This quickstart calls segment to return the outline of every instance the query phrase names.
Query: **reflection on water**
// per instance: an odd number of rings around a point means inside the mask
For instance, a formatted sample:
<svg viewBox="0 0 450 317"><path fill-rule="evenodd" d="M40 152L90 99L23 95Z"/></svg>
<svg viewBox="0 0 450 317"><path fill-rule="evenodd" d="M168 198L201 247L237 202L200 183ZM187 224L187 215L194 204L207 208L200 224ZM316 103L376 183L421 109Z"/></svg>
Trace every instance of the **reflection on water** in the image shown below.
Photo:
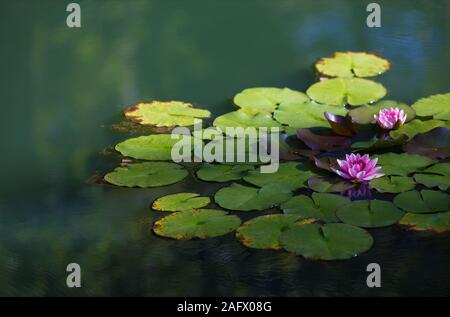
<svg viewBox="0 0 450 317"><path fill-rule="evenodd" d="M396 227L372 230L376 243L371 251L354 260L330 263L307 261L284 252L258 251L245 248L230 235L205 241L177 242L152 236L149 225L160 215L149 210L151 201L159 196L195 188L204 195L213 195L219 186L199 182L192 178L169 187L154 189L128 189L88 184L84 181L97 171L103 173L121 161L117 155L101 155L102 150L129 136L114 131L110 125L121 120L119 114L124 106L139 101L152 99L189 101L211 110L216 115L230 111L230 96L244 88L254 86L286 86L304 91L315 78L311 66L314 60L338 50L358 50L376 52L392 60L393 66L390 72L380 76L380 81L392 89L388 97L410 102L424 96L448 91L450 79L444 70L449 68L450 3L446 1L379 1L383 9L381 29L368 29L365 25L365 3L360 1L307 1L291 0L273 1L259 0L237 1L178 0L128 1L109 0L81 1L83 25L81 29L68 29L65 25L65 3L46 0L38 3L21 0L1 3L1 78L2 112L0 128L2 135L0 214L0 295L339 295L415 295L450 294L449 237L436 237L405 232ZM66 264L77 261L82 267L82 288L74 291L65 287ZM383 289L373 290L366 288L366 265L372 262L381 264Z"/></svg>

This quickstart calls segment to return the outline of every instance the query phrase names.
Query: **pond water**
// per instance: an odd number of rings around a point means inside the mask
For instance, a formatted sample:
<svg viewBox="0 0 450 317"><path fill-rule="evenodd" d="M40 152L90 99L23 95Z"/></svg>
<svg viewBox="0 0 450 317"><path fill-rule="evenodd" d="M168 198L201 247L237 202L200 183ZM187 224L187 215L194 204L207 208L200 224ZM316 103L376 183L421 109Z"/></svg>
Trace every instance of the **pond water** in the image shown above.
<svg viewBox="0 0 450 317"><path fill-rule="evenodd" d="M309 261L285 252L251 250L241 245L231 234L210 240L181 242L155 237L150 226L160 215L150 210L151 201L162 195L193 190L211 197L220 186L200 182L191 176L178 184L154 189L131 189L92 184L89 180L94 174L102 175L117 165L121 158L104 150L131 136L112 129L111 125L122 120L120 113L126 105L151 99L188 101L210 110L217 116L231 110L230 98L244 88L258 86L285 86L303 91L315 81L312 65L316 59L340 50L368 51L378 53L393 61L391 70L377 79L390 89L388 97L410 103L422 97L449 91L450 3L446 1L378 1L382 8L382 28L366 28L366 1L233 0L229 1L183 0L157 1L79 1L82 9L82 26L79 30L66 28L65 2L47 1L32 2L20 0L1 2L1 81L2 111L0 128L2 135L0 206L0 295L141 295L156 296L241 295L246 296L271 295L275 296L450 295L450 236L408 232L396 226L370 231L376 242L371 250L352 260L331 262ZM66 288L66 265L72 262L80 263L82 270L82 289ZM382 267L382 288L370 290L366 285L366 266L374 261Z"/></svg>

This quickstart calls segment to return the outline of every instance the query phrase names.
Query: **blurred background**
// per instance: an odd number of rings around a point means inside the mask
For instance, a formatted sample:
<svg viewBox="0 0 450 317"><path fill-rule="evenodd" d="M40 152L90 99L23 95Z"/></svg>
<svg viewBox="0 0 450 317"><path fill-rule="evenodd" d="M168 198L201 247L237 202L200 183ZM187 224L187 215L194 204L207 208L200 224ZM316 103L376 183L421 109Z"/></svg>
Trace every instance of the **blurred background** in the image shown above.
<svg viewBox="0 0 450 317"><path fill-rule="evenodd" d="M0 59L1 131L0 182L0 295L58 296L95 295L146 295L150 296L247 295L299 296L354 295L450 295L450 238L411 233L395 227L370 231L377 242L371 251L353 260L341 262L311 262L283 252L258 251L245 248L230 235L205 241L178 242L156 237L150 231L152 222L160 216L148 209L154 198L194 187L204 195L212 195L218 188L191 178L172 186L154 189L128 189L92 184L89 179L115 167L121 159L106 149L131 135L113 130L111 125L122 121L121 112L127 105L146 100L183 100L211 110L215 116L232 110L231 97L242 89L257 86L288 87L303 91L316 80L312 66L315 60L341 50L367 51L379 54L392 62L392 70L376 78L390 90L387 98L411 103L422 97L450 91L450 2L446 0L421 1L403 0L377 1L382 7L382 28L368 28L366 6L372 1L352 0L149 0L100 0L78 1L82 11L82 28L66 27L66 6L70 1L42 0L38 1L0 0ZM382 289L367 289L365 267L372 262L380 263L382 272ZM82 289L66 288L66 264L78 262L82 269Z"/></svg>

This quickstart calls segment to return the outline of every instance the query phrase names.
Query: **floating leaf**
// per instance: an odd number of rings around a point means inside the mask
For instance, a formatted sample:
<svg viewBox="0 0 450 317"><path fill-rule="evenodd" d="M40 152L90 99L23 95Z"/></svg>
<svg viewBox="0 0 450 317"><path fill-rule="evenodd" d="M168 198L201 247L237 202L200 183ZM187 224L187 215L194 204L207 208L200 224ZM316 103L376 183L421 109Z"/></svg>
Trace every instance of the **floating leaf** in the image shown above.
<svg viewBox="0 0 450 317"><path fill-rule="evenodd" d="M315 175L308 180L308 187L314 191L324 193L343 192L355 186L355 184L353 184L340 178L332 176L323 176Z"/></svg>
<svg viewBox="0 0 450 317"><path fill-rule="evenodd" d="M390 136L395 139L399 138L403 135L407 136L409 140L413 138L418 134L425 133L434 129L438 127L445 126L445 122L438 120L431 120L423 121L416 119L405 124L398 129L390 131Z"/></svg>
<svg viewBox="0 0 450 317"><path fill-rule="evenodd" d="M351 139L347 137L328 135L319 135L314 133L308 129L297 129L297 137L309 147L313 150L338 151L339 150L348 149L351 145Z"/></svg>
<svg viewBox="0 0 450 317"><path fill-rule="evenodd" d="M347 103L351 105L356 106L374 102L384 97L387 92L383 85L366 79L354 78L349 79L345 78L333 78L335 79L330 79L319 82L311 86L306 92L309 97L317 102L332 105L343 105Z"/></svg>
<svg viewBox="0 0 450 317"><path fill-rule="evenodd" d="M295 224L281 235L280 240L286 250L310 259L333 260L350 259L370 249L373 244L373 238L366 230L346 224L341 224L329 223L324 225L314 224Z"/></svg>
<svg viewBox="0 0 450 317"><path fill-rule="evenodd" d="M386 175L394 175L407 176L412 173L420 170L437 162L437 161L428 157L421 156L417 155L404 153L400 154L394 153L387 153L383 154L377 155L378 161L378 165L382 167L380 172Z"/></svg>
<svg viewBox="0 0 450 317"><path fill-rule="evenodd" d="M282 248L280 244L279 239L282 233L287 230L298 221L300 217L297 215L272 214L254 218L242 224L237 230L236 235L242 244L248 247L258 249L269 249L278 250ZM310 223L315 220L308 219L300 222L301 224Z"/></svg>
<svg viewBox="0 0 450 317"><path fill-rule="evenodd" d="M450 195L446 193L442 192L429 190L425 190L419 191L414 190L412 191L405 192L396 196L393 201L396 206L407 212L418 213L430 213L442 211L446 211L450 209Z"/></svg>
<svg viewBox="0 0 450 317"><path fill-rule="evenodd" d="M372 77L383 73L390 68L390 63L386 60L373 54L370 54L362 52L336 52L334 56L320 59L315 66L318 72L324 75L332 77Z"/></svg>
<svg viewBox="0 0 450 317"><path fill-rule="evenodd" d="M172 158L171 151L175 144L185 145L193 150L195 145L193 137L182 136L178 139L172 139L172 134L154 134L156 135L143 136L130 139L116 145L115 149L124 156L145 160L171 160ZM187 153L183 153L185 159L192 157L192 151ZM202 146L201 141L196 141L200 147Z"/></svg>
<svg viewBox="0 0 450 317"><path fill-rule="evenodd" d="M166 195L155 200L152 205L152 210L171 212L193 210L205 207L210 203L210 197L198 197L201 195L194 193L178 193L176 194Z"/></svg>
<svg viewBox="0 0 450 317"><path fill-rule="evenodd" d="M213 140L206 144L202 152L212 155L212 157L207 159L204 155L203 160L209 162L217 162L222 164L254 165L262 164L261 155L265 158L270 158L261 151L258 152L259 146L258 138L246 136L244 137L226 137Z"/></svg>
<svg viewBox="0 0 450 317"><path fill-rule="evenodd" d="M416 112L418 116L426 117L431 116L435 119L449 121L450 119L450 92L445 94L439 94L431 96L426 98L422 98L412 105Z"/></svg>
<svg viewBox="0 0 450 317"><path fill-rule="evenodd" d="M348 224L366 228L373 228L389 226L399 221L403 217L404 213L400 210L392 203L388 201L378 200L359 200L346 205L338 209L336 215L343 222Z"/></svg>
<svg viewBox="0 0 450 317"><path fill-rule="evenodd" d="M269 184L278 184L290 189L293 190L307 186L306 181L314 174L310 171L303 165L296 162L289 162L285 163L280 163L278 170L274 173L262 173L261 170L250 171L247 176L243 178L247 182L257 186L262 187Z"/></svg>
<svg viewBox="0 0 450 317"><path fill-rule="evenodd" d="M229 127L235 128L239 127L244 129L249 127L262 128L262 127L267 128L276 127L280 128L281 126L272 118L271 114L259 112L254 114L243 110L237 110L239 111L230 112L218 117L214 120L213 125L219 128L224 132L226 132L226 128Z"/></svg>
<svg viewBox="0 0 450 317"><path fill-rule="evenodd" d="M407 122L412 120L415 116L415 111L411 107L406 104L395 101L389 100L383 100L379 102L372 105L367 105L356 108L349 111L349 115L354 122L361 124L369 124L375 122L374 115L378 114L380 110L387 108L398 108L404 110L407 116Z"/></svg>
<svg viewBox="0 0 450 317"><path fill-rule="evenodd" d="M204 164L197 172L198 178L204 181L217 182L226 182L234 180L238 180L247 175L249 171L254 170L254 167L250 165L224 165L208 164Z"/></svg>
<svg viewBox="0 0 450 317"><path fill-rule="evenodd" d="M336 210L351 202L346 198L339 195L324 193L313 193L311 198L305 195L301 195L293 197L280 206L285 214L294 214L306 219L307 218L312 218L319 219L326 222L338 222L339 220L336 216Z"/></svg>
<svg viewBox="0 0 450 317"><path fill-rule="evenodd" d="M441 233L445 232L450 231L450 211L446 212L431 214L420 214L408 213L403 217L399 223L400 224L408 227L409 229L417 231L432 231L437 233Z"/></svg>
<svg viewBox="0 0 450 317"><path fill-rule="evenodd" d="M154 125L158 127L189 126L194 125L194 120L200 118L209 118L211 114L208 110L198 109L193 107L192 104L176 101L163 102L159 101L155 101L147 103L142 103L132 106L125 110L125 115L128 119L141 124Z"/></svg>
<svg viewBox="0 0 450 317"><path fill-rule="evenodd" d="M437 187L442 190L446 191L450 186L450 176L448 175L444 176L440 175L426 174L415 174L414 177L415 181L420 184L424 185L429 188L432 188Z"/></svg>
<svg viewBox="0 0 450 317"><path fill-rule="evenodd" d="M379 138L375 136L371 138L372 139L361 141L355 141L350 148L358 150L366 149L364 150L375 149L383 149L391 147L399 146L400 145L405 141L406 141L407 137L403 136L397 139L387 139Z"/></svg>
<svg viewBox="0 0 450 317"><path fill-rule="evenodd" d="M432 130L432 131L422 134L417 135L411 140L403 146L403 150L409 153L421 155L426 156L433 158L439 158L444 159L450 157L450 130L444 127L440 127Z"/></svg>
<svg viewBox="0 0 450 317"><path fill-rule="evenodd" d="M125 167L119 167L105 176L105 180L110 183L118 186L133 187L143 187L141 188L164 186L178 182L184 179L188 174L188 173L183 166L173 163L165 162L148 162L146 163L130 164Z"/></svg>
<svg viewBox="0 0 450 317"><path fill-rule="evenodd" d="M282 88L263 87L259 88L250 88L244 90L235 96L233 101L235 105L243 109L246 109L252 112L273 112L276 108L276 107L282 103L289 103L293 102L298 103L302 103L308 101L309 99L304 93L286 88Z"/></svg>
<svg viewBox="0 0 450 317"><path fill-rule="evenodd" d="M177 212L162 218L154 223L153 231L158 235L179 240L187 240L195 238L203 239L220 236L228 233L234 230L240 226L241 221L237 216L229 215L225 211L202 209L204 210L186 211Z"/></svg>
<svg viewBox="0 0 450 317"><path fill-rule="evenodd" d="M410 190L414 188L415 184L414 180L410 177L396 176L383 176L385 177L378 178L370 181L369 183L371 188L373 188L382 193L398 193Z"/></svg>
<svg viewBox="0 0 450 317"><path fill-rule="evenodd" d="M292 195L291 191L285 187L275 184L270 184L260 188L249 187L234 183L227 187L220 189L215 195L215 201L222 207L231 210L246 211L267 209L279 204L289 199Z"/></svg>
<svg viewBox="0 0 450 317"><path fill-rule="evenodd" d="M340 115L345 115L347 112L346 108L314 103L315 102L306 102L302 103L289 103L281 104L274 113L274 118L280 123L288 126L292 128L302 128L323 127L327 128L331 126L323 114L327 112Z"/></svg>

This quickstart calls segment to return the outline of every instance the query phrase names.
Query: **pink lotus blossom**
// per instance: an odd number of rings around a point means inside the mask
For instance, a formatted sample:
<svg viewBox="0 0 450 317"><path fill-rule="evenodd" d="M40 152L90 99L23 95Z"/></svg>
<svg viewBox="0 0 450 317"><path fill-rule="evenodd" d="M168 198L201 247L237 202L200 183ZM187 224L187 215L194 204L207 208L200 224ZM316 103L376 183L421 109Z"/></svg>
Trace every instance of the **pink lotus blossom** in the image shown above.
<svg viewBox="0 0 450 317"><path fill-rule="evenodd" d="M377 172L382 168L376 166L378 159L376 158L372 159L366 154L362 156L359 154L351 154L346 156L345 160L336 160L339 165L340 169L335 168L331 168L334 172L343 178L349 180L356 182L368 181L383 176L383 174Z"/></svg>
<svg viewBox="0 0 450 317"><path fill-rule="evenodd" d="M379 126L384 129L389 130L394 129L392 128L398 127L404 124L406 120L407 116L407 114L402 110L398 108L394 108L390 107L392 108L386 108L379 111L378 115L374 115L374 118Z"/></svg>

